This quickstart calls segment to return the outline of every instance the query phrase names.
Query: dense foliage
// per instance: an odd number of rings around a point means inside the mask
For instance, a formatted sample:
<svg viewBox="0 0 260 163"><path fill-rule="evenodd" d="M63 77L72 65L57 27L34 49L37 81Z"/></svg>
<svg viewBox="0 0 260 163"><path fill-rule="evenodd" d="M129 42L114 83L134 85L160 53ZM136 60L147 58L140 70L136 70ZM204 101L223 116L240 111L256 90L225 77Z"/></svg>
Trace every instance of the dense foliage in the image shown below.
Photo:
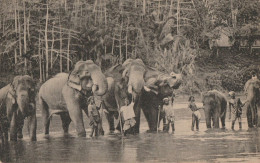
<svg viewBox="0 0 260 163"><path fill-rule="evenodd" d="M247 36L242 39L248 39L250 44L255 39L254 35L258 33L260 5L258 0L139 0L8 0L0 0L1 5L0 8L0 68L2 72L27 73L43 81L47 79L58 72L68 72L76 61L81 60L92 59L104 69L116 63L122 62L128 58L141 58L149 65L157 68L162 71L168 72L172 71L181 72L188 77L196 75L195 62L196 57L201 57L200 49L208 49L208 40L219 37L220 31L213 33L214 29L221 26L233 28L232 38L237 40L242 38L236 36Z"/></svg>

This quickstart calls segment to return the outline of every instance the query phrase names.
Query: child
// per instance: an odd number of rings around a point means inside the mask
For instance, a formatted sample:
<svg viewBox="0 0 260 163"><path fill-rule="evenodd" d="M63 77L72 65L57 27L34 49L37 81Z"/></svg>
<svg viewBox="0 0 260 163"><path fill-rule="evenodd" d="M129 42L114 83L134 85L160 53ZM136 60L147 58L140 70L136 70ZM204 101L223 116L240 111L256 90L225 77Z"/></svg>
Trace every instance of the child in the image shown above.
<svg viewBox="0 0 260 163"><path fill-rule="evenodd" d="M192 114L192 123L191 130L194 131L194 126L196 122L196 128L198 132L199 129L199 123L201 116L200 112L199 111L199 107L198 109L195 103L195 98L194 96L190 96L188 101L190 102L189 105L190 110L191 108Z"/></svg>
<svg viewBox="0 0 260 163"><path fill-rule="evenodd" d="M135 118L135 114L133 108L133 104L135 103L131 103L129 106L129 101L126 97L125 100L125 105L120 108L120 112L122 113L123 122L123 126L124 134L126 135L128 129L129 129L134 126L136 122L134 116Z"/></svg>
<svg viewBox="0 0 260 163"><path fill-rule="evenodd" d="M239 128L241 131L242 127L241 117L242 113L242 108L245 104L246 103L242 104L242 103L240 99L241 98L237 98L235 97L235 93L236 92L232 91L228 93L230 94L228 95L232 98L229 101L229 119L233 120L232 121L232 124L231 129L234 130L234 125L237 118L238 120L239 124Z"/></svg>
<svg viewBox="0 0 260 163"><path fill-rule="evenodd" d="M96 106L95 103L94 98L95 97L91 96L88 101L89 101L88 110L88 114L90 119L90 123L89 124L92 128L90 136L91 138L94 134L95 132L95 136L98 136L98 126L100 122L100 118L99 111L98 111Z"/></svg>
<svg viewBox="0 0 260 163"><path fill-rule="evenodd" d="M164 112L163 117L164 117L163 120L163 131L165 131L169 132L170 126L171 125L173 133L175 131L174 120L175 118L174 113L173 106L172 102L170 105L169 100L170 102L169 98L164 98L163 101L164 102L163 107L163 114Z"/></svg>

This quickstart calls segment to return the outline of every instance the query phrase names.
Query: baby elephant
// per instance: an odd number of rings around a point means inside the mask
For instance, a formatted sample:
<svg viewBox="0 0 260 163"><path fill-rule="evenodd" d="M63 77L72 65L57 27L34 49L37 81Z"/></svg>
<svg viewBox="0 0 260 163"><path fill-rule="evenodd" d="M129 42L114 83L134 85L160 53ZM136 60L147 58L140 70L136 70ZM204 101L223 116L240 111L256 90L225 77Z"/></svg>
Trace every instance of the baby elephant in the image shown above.
<svg viewBox="0 0 260 163"><path fill-rule="evenodd" d="M206 123L207 128L211 128L211 119L213 122L213 128L219 128L219 119L221 119L222 127L223 128L225 128L225 119L227 107L227 101L224 95L220 92L216 90L211 90L213 91L209 91L203 94L202 100L204 108Z"/></svg>
<svg viewBox="0 0 260 163"><path fill-rule="evenodd" d="M24 119L28 116L28 128L30 140L36 141L36 131L37 123L36 119L35 96L35 83L33 79L27 75L22 76L16 76L11 84L9 84L1 89L0 90L0 135L2 135L2 141L7 143L8 139L8 130L10 130L10 140L15 141L19 138L23 138L22 130L24 123Z"/></svg>

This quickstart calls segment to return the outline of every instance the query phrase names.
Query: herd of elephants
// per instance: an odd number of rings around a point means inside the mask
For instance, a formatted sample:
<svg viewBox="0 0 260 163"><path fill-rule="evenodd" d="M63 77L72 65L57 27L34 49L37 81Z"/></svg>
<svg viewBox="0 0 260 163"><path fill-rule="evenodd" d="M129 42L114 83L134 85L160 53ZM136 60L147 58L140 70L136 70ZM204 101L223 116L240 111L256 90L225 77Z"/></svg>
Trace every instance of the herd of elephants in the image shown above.
<svg viewBox="0 0 260 163"><path fill-rule="evenodd" d="M134 102L134 110L136 123L130 132L139 133L141 108L149 125L149 131L156 131L158 123L158 113L158 106L163 104L163 98L171 96L174 90L179 88L183 79L181 74L171 73L170 74L164 73L145 65L141 59L128 59L122 64L118 64L108 69L106 72L102 72L100 67L90 60L84 61L78 61L70 73L60 73L43 83L38 91L36 88L36 84L33 78L27 75L16 76L11 83L0 89L0 137L2 137L2 142L7 142L9 138L12 142L23 137L22 131L24 123L24 119L28 117L28 128L30 140L35 141L36 137L37 120L36 115L36 96L39 100L39 105L42 115L45 135L49 134L50 117L54 114L60 115L63 129L65 134L68 133L69 126L72 120L75 126L78 137L85 137L86 133L83 120L83 114L82 109L87 115L88 98L93 95L102 100L102 106L108 111L106 115L109 125L110 132L115 130L114 119L118 114L118 108L124 105L125 97ZM219 128L219 121L220 119L224 129L227 106L227 101L224 95L220 92L216 90L211 90L202 94L202 98L203 106L207 128ZM260 114L260 81L250 79L247 83L247 116L249 128L260 126L260 120L258 121Z"/></svg>

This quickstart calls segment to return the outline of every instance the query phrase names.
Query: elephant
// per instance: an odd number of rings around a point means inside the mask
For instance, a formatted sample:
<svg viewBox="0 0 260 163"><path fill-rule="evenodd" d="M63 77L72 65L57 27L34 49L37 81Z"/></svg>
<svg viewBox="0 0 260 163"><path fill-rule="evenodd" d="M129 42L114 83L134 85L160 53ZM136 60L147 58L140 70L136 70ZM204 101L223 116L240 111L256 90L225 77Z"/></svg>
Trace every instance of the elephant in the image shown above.
<svg viewBox="0 0 260 163"><path fill-rule="evenodd" d="M156 131L157 127L156 126L157 123L158 107L164 97L171 96L173 92L173 90L179 88L182 80L181 74L177 74L173 73L170 75L156 70L145 65L141 59L128 59L121 65L117 65L110 68L105 74L107 76L108 86L108 92L102 97L103 101L103 105L108 111L108 118L110 129L110 131L114 132L113 116L117 116L118 112L118 108L124 105L124 99L127 98L131 101L131 99L134 103L134 108L136 124L128 133L139 133L140 126L140 122L141 108L144 113L149 125L149 129L152 131ZM117 126L118 131L120 126Z"/></svg>
<svg viewBox="0 0 260 163"><path fill-rule="evenodd" d="M202 100L205 116L206 121L206 125L208 129L211 128L211 119L213 122L213 128L219 128L219 118L221 119L222 127L223 128L225 128L225 122L227 107L227 101L224 95L220 92L216 90L210 90L212 91L208 91L202 94Z"/></svg>
<svg viewBox="0 0 260 163"><path fill-rule="evenodd" d="M140 117L140 109L138 106L139 98L142 90L145 83L143 77L146 72L145 65L141 59L128 59L122 64L118 64L112 67L105 72L105 76L107 77L108 86L108 90L106 94L102 96L102 106L109 112L106 115L109 125L110 134L111 132L112 134L115 130L114 122L114 118L118 119L118 108L121 108L124 104L124 99L128 99L130 101L134 102L134 110L136 117ZM140 123L140 118L135 120L137 124ZM120 124L117 125L117 130L120 130Z"/></svg>
<svg viewBox="0 0 260 163"><path fill-rule="evenodd" d="M87 98L94 95L101 96L105 94L107 90L108 86L107 81L99 66L98 66L91 60L86 61L78 61L75 65L73 69L70 74L66 73L59 73L54 77L46 81L41 87L39 91L39 105L42 112L43 121L44 125L44 132L46 137L48 137L49 133L50 117L54 114L59 114L62 122L62 126L64 131L64 134L68 134L69 125L72 120L75 125L77 134L80 137L86 137L86 132L84 126L83 120L82 109L88 116L87 105Z"/></svg>
<svg viewBox="0 0 260 163"><path fill-rule="evenodd" d="M247 81L245 85L245 92L247 96L247 102L246 106L247 110L247 116L248 126L249 128L253 128L254 126L259 127L260 127L260 121L258 121L258 117L260 117L260 81L259 79L251 79Z"/></svg>
<svg viewBox="0 0 260 163"><path fill-rule="evenodd" d="M27 75L21 76L16 76L11 83L0 89L0 132L2 136L2 141L7 143L8 139L8 130L10 130L10 141L17 141L17 138L23 138L22 130L24 124L24 120L27 116L28 120L28 126L29 136L31 141L36 141L36 131L37 127L36 110L35 98L36 94L35 85L35 81L31 77Z"/></svg>
<svg viewBox="0 0 260 163"><path fill-rule="evenodd" d="M142 108L143 112L148 123L149 128L148 132L154 132L156 131L159 124L158 122L160 122L163 117L162 116L158 117L159 106L162 106L164 97L168 97L173 95L174 90L179 88L182 82L182 75L177 73L171 72L170 74L161 72L155 69L150 67L146 67L146 72L144 76L145 83L144 88L141 93L139 107ZM139 129L139 126L137 126L137 129Z"/></svg>

